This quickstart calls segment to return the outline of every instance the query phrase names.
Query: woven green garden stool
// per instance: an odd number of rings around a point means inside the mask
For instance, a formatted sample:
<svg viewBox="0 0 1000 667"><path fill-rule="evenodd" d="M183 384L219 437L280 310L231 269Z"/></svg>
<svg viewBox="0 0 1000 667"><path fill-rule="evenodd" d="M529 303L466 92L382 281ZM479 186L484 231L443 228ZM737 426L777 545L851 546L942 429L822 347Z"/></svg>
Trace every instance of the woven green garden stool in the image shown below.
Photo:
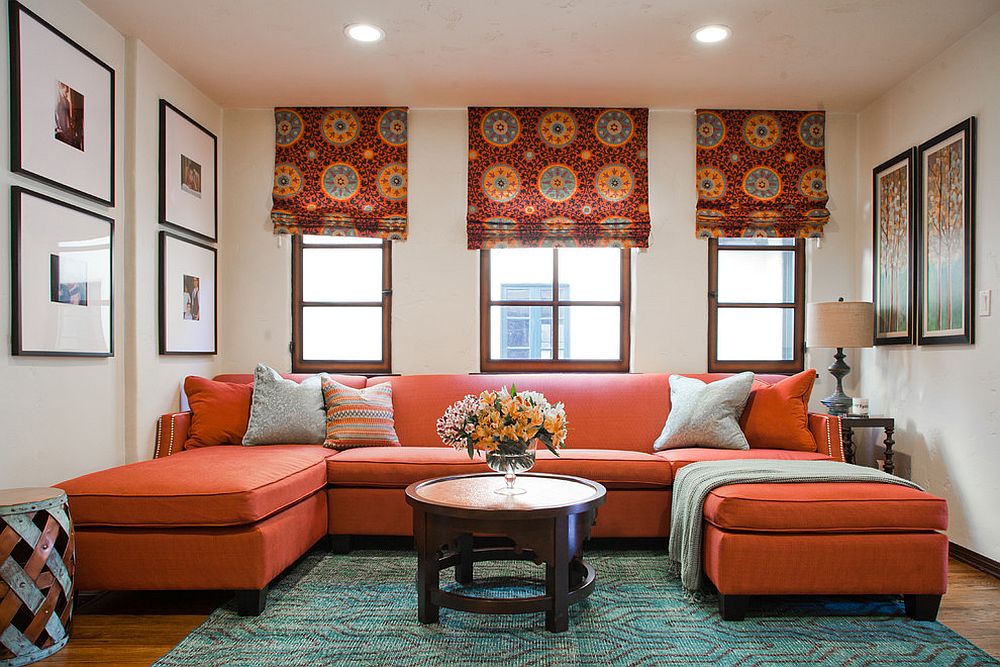
<svg viewBox="0 0 1000 667"><path fill-rule="evenodd" d="M21 488L0 491L0 667L16 667L40 660L51 655L63 647L68 640L73 607L73 578L75 567L75 544L67 497L63 490L51 488Z"/></svg>

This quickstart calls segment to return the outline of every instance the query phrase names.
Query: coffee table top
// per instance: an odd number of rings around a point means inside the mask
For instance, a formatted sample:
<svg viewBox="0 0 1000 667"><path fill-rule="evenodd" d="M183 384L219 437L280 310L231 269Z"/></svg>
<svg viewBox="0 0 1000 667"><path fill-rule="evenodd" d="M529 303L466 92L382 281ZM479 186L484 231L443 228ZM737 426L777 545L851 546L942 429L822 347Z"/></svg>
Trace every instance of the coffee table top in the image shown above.
<svg viewBox="0 0 1000 667"><path fill-rule="evenodd" d="M495 493L496 489L504 486L504 476L500 474L485 473L437 478L414 483L406 488L407 503L434 511L450 510L487 513L493 516L507 514L572 513L589 509L603 503L606 491L600 483L576 477L535 473L524 473L517 476L516 486L525 489L525 494L509 496Z"/></svg>

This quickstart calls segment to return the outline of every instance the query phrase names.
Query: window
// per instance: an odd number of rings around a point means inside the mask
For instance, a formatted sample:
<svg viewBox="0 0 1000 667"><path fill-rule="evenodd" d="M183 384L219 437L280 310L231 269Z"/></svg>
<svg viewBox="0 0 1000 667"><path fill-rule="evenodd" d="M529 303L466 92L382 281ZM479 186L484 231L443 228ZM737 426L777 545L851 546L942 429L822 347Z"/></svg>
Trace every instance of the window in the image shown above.
<svg viewBox="0 0 1000 667"><path fill-rule="evenodd" d="M709 284L708 371L713 372L735 372L747 370L773 373L803 371L804 290L804 239L709 239Z"/></svg>
<svg viewBox="0 0 1000 667"><path fill-rule="evenodd" d="M305 235L294 237L292 255L293 339L291 347L293 372L337 371L342 372L390 372L391 264L391 243L380 239Z"/></svg>
<svg viewBox="0 0 1000 667"><path fill-rule="evenodd" d="M629 351L630 256L628 251L614 248L517 248L481 251L481 370L485 372L567 370L594 371L627 371Z"/></svg>

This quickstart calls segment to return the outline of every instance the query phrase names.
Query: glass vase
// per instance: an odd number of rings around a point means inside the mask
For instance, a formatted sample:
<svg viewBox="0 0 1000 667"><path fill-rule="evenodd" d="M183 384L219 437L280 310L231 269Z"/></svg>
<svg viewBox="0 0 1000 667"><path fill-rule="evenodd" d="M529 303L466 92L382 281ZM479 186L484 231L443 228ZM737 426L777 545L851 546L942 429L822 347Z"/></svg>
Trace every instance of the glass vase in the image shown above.
<svg viewBox="0 0 1000 667"><path fill-rule="evenodd" d="M495 450L486 452L486 463L493 471L504 474L505 486L495 490L495 493L503 495L516 495L526 493L523 488L515 486L516 475L531 469L535 465L537 439L527 443L520 442L514 443L503 443Z"/></svg>

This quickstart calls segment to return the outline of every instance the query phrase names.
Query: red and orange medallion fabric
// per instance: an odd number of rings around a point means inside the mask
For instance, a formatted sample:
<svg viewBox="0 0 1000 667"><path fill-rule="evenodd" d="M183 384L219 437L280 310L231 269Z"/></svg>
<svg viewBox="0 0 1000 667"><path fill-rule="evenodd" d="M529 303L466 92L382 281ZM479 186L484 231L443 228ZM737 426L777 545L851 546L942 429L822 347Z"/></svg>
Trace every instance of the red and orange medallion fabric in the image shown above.
<svg viewBox="0 0 1000 667"><path fill-rule="evenodd" d="M528 107L488 108L473 107L468 110L469 129L467 234L469 249L516 247L565 246L647 247L650 227L647 156L647 109L557 108Z"/></svg>
<svg viewBox="0 0 1000 667"><path fill-rule="evenodd" d="M696 216L696 233L698 237L823 237L823 226L829 221L827 184L825 166L825 111L807 111L698 110L696 124L696 179L698 196Z"/></svg>
<svg viewBox="0 0 1000 667"><path fill-rule="evenodd" d="M307 234L372 237L405 241L407 233L407 109L399 107L298 107L275 109L275 158L272 217L275 234Z"/></svg>

